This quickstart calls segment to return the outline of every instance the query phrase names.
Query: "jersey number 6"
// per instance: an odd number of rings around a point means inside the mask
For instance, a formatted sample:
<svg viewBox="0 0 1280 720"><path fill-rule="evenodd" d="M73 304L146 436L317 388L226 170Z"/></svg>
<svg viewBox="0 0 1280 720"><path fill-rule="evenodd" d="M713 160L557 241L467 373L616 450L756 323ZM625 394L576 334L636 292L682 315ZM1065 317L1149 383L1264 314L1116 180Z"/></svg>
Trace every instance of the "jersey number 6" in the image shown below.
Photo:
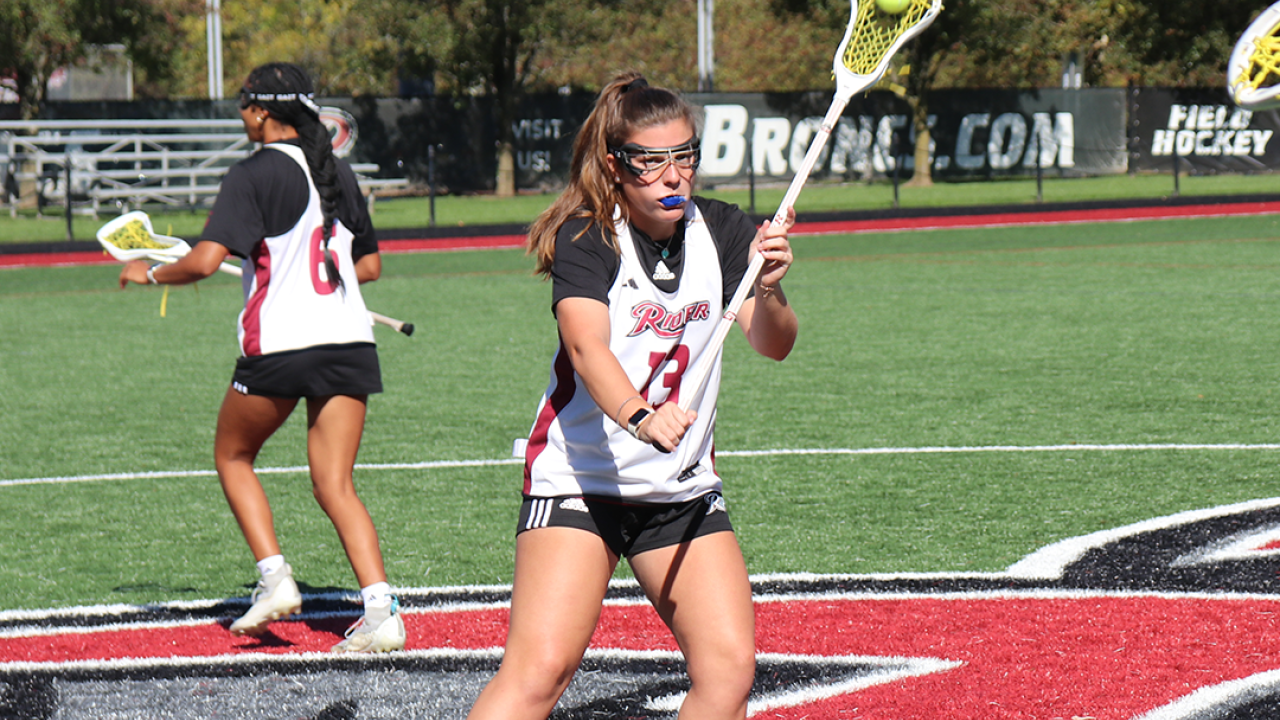
<svg viewBox="0 0 1280 720"><path fill-rule="evenodd" d="M312 234L309 244L309 259L310 274L313 287L318 295L329 295L336 291L338 285L337 278L328 278L324 268L324 256L322 248L323 237L322 228L317 227ZM334 263L336 269L338 260L335 255Z"/></svg>

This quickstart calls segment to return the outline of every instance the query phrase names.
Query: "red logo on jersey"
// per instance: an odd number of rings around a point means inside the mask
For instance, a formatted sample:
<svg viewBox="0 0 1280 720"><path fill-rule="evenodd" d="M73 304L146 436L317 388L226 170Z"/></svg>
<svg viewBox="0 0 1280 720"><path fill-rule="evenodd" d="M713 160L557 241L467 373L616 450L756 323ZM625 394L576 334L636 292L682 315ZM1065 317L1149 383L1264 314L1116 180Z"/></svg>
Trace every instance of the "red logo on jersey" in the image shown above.
<svg viewBox="0 0 1280 720"><path fill-rule="evenodd" d="M686 306L679 311L673 313L657 303L647 301L634 306L630 314L638 321L627 337L634 337L651 330L660 338L669 339L679 339L686 324L690 322L710 319L710 302L700 301Z"/></svg>

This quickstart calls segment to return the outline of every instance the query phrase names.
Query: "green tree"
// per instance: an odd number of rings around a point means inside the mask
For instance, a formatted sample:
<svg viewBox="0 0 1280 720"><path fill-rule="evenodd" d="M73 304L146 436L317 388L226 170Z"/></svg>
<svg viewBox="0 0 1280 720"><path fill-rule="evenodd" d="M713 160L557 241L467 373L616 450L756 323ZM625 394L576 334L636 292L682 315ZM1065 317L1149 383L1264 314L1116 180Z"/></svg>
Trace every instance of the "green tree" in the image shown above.
<svg viewBox="0 0 1280 720"><path fill-rule="evenodd" d="M187 0L5 0L0 6L0 26L6 29L0 36L0 71L15 78L23 118L34 118L46 97L49 78L56 69L84 60L93 44L123 43L130 57L141 70L157 77L165 75L169 53L178 39L172 30L177 10L195 4Z"/></svg>
<svg viewBox="0 0 1280 720"><path fill-rule="evenodd" d="M1254 17L1266 8L1267 3L1241 0L1220 0L1210 3L1198 3L1185 0L1109 0L1105 4L1109 12L1122 20L1108 37L1099 39L1099 63L1103 74L1098 78L1099 84L1120 85L1126 84L1186 87L1224 87L1227 63L1235 43Z"/></svg>
<svg viewBox="0 0 1280 720"><path fill-rule="evenodd" d="M0 5L0 26L5 27L5 32L0 34L0 69L13 76L16 81L21 115L24 119L34 118L45 97L49 77L58 68L77 58L83 43L80 33L69 20L74 17L73 3L66 0L10 0Z"/></svg>
<svg viewBox="0 0 1280 720"><path fill-rule="evenodd" d="M302 0L291 3L223 3L225 94L233 94L252 69L264 63L282 61L295 63L307 69L313 76L319 95L395 95L397 73L404 61L405 50L419 40L417 33L422 24L414 20L416 13L412 3L401 0Z"/></svg>
<svg viewBox="0 0 1280 720"><path fill-rule="evenodd" d="M437 29L428 52L435 62L441 89L446 92L489 96L494 99L497 130L498 166L496 188L498 195L513 195L515 190L514 153L514 125L521 95L532 89L545 88L555 75L540 60L558 55L548 49L558 48L560 57L571 44L596 46L607 36L612 38L616 28L599 26L591 21L594 12L601 10L607 14L611 6L623 7L608 1L575 0L419 0L417 5L421 14L431 19Z"/></svg>

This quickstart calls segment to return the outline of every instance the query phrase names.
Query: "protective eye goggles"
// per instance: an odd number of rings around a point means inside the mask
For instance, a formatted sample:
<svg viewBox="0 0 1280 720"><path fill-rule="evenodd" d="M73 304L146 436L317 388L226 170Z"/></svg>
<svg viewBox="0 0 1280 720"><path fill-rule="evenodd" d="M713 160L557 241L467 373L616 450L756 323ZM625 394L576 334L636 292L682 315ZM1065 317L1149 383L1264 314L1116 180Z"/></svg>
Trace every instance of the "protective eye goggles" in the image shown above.
<svg viewBox="0 0 1280 720"><path fill-rule="evenodd" d="M678 146L662 148L650 148L631 143L608 150L624 168L637 177L664 173L667 166L674 164L679 170L696 170L700 163L701 154L700 141L696 137Z"/></svg>

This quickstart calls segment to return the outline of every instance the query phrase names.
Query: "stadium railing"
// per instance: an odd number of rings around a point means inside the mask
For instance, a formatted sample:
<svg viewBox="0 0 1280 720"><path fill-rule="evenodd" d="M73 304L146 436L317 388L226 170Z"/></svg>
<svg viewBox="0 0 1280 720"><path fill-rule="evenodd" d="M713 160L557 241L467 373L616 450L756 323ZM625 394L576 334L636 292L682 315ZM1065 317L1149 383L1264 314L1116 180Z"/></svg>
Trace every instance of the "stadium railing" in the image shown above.
<svg viewBox="0 0 1280 720"><path fill-rule="evenodd" d="M52 205L65 209L70 202L74 212L96 216L107 208L112 212L123 212L149 204L192 208L210 203L229 167L258 148L246 138L240 120L183 120L78 120L0 121L0 205L6 205L15 217L20 205L33 199L38 212ZM408 178L376 177L380 166L370 163L352 163L360 185L372 205L377 192L409 185Z"/></svg>

